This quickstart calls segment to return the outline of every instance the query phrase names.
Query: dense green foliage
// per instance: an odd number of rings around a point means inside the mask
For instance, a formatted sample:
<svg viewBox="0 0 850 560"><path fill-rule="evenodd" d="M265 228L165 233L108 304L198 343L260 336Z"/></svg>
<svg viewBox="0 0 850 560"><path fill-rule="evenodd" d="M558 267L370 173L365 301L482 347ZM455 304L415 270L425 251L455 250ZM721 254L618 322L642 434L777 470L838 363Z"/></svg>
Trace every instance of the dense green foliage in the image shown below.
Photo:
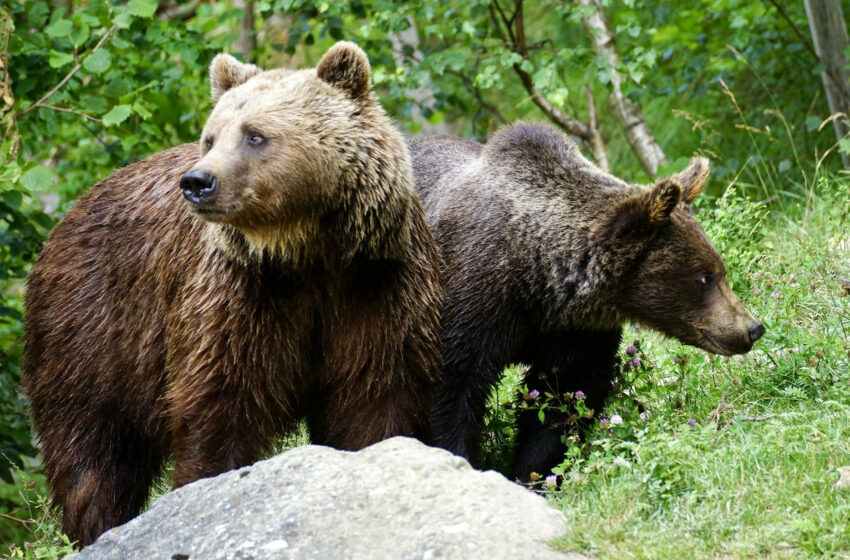
<svg viewBox="0 0 850 560"><path fill-rule="evenodd" d="M712 183L696 210L725 259L735 288L765 321L769 331L756 353L726 361L642 332L626 336L640 339L640 367L624 366L622 388L603 414L619 414L625 423L595 428L585 442L574 441L556 500L577 523L564 544L607 556L668 557L683 530L695 535L694 555L782 555L778 543L810 556L848 554L848 502L829 493L830 467L850 464L848 414L847 295L840 283L850 275L848 259L848 178L840 172L839 150L850 151L850 139L836 143L828 116L802 4L796 2L603 0L615 39L625 94L638 105L670 162L662 171L679 170L694 152L712 159ZM19 388L23 280L47 232L77 196L118 167L197 136L210 109L205 70L216 52L236 50L245 3L81 0L73 2L4 0L0 8L0 140L0 549L34 540L45 557L56 557L64 547L45 502L46 492ZM517 4L479 0L452 2L266 0L253 2L255 50L242 54L264 67L311 65L337 39L353 39L369 53L378 97L407 133L442 131L482 140L500 126L521 119L545 120L521 75L553 106L581 121L587 121L592 101L613 171L628 181L649 182L608 106L612 68L595 54L581 20L588 12L572 2L527 1L523 6L523 49L518 49L506 24ZM510 455L509 402L516 387L508 383L498 397L489 431L491 461L498 466ZM791 525L767 510L803 511ZM35 549L16 548L16 555L34 557Z"/></svg>

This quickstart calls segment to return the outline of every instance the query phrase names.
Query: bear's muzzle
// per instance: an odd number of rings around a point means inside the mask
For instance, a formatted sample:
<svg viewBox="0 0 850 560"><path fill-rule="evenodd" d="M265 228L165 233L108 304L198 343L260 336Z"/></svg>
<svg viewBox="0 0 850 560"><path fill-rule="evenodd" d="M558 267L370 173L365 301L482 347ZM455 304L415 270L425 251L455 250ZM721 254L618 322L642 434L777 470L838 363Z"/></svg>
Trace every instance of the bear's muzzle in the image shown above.
<svg viewBox="0 0 850 560"><path fill-rule="evenodd" d="M194 204L200 206L213 195L218 185L217 178L207 171L203 170L192 169L185 173L180 180L180 185L185 199Z"/></svg>

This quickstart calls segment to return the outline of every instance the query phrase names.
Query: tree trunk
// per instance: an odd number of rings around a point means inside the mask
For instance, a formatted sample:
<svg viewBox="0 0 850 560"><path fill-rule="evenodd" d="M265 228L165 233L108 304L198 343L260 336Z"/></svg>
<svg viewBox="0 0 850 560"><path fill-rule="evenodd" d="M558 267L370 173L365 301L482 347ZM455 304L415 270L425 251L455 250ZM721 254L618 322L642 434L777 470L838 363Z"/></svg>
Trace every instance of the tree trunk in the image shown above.
<svg viewBox="0 0 850 560"><path fill-rule="evenodd" d="M234 3L235 7L244 9L244 16L240 18L238 38L236 47L236 51L242 54L245 62L251 62L252 54L257 48L256 35L254 28L254 4L253 0L238 0Z"/></svg>
<svg viewBox="0 0 850 560"><path fill-rule="evenodd" d="M622 77L617 69L618 59L613 36L605 16L600 0L573 0L579 5L593 7L594 11L582 19L589 38L597 56L605 60L610 67L612 92L609 98L609 103L625 133L634 153L638 158L644 170L652 177L656 176L659 166L666 163L666 156L645 121L639 106L627 98L622 91Z"/></svg>
<svg viewBox="0 0 850 560"><path fill-rule="evenodd" d="M821 75L831 115L843 112L844 117L832 119L836 135L839 140L848 134L848 120L850 113L850 89L846 67L845 50L848 44L848 37L842 13L841 0L805 0L805 7L816 54L826 69ZM845 167L850 167L850 154L840 153Z"/></svg>

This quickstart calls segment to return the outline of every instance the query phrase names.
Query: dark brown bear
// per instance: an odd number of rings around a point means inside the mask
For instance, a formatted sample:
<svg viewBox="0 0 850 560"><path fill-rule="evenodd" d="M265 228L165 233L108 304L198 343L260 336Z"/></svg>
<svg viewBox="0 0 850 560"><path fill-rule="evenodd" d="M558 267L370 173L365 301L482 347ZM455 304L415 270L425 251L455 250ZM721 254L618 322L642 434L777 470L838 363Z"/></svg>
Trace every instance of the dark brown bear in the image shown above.
<svg viewBox="0 0 850 560"><path fill-rule="evenodd" d="M421 137L409 141L417 189L444 260L443 378L436 392L432 430L437 445L476 461L486 400L506 364L525 363L531 367L525 381L530 390L563 392L584 391L588 407L599 411L611 387L623 322L637 322L714 353L726 355L747 352L764 331L730 290L723 261L683 204L691 203L708 181L708 160L694 158L688 169L649 188L630 185L592 166L565 135L544 124L521 124L498 132L486 146L451 137ZM549 410L542 425L535 411L520 412L518 445L513 475L526 482L532 472L544 474L564 459L564 415Z"/></svg>
<svg viewBox="0 0 850 560"><path fill-rule="evenodd" d="M273 437L305 417L313 443L354 450L396 434L427 437L433 383L439 374L439 256L413 189L412 172L403 139L370 92L369 63L364 53L352 43L337 43L314 69L262 71L222 54L210 66L214 108L199 143L173 148L116 172L81 198L55 228L30 274L26 298L25 384L55 503L64 509L63 531L85 546L107 529L131 519L145 503L152 480L172 451L176 460L174 487L256 461L270 447Z"/></svg>

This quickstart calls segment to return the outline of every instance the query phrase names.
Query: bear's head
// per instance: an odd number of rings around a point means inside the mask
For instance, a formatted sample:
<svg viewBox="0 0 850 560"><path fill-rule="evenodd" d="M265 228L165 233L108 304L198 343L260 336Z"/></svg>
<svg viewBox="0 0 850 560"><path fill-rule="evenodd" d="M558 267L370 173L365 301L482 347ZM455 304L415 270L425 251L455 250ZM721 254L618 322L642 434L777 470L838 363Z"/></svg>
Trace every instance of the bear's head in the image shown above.
<svg viewBox="0 0 850 560"><path fill-rule="evenodd" d="M182 178L179 185L193 215L216 225L226 238L237 237L245 241L251 254L266 254L292 261L330 253L348 258L362 251L376 257L390 257L404 251L409 241L408 214L413 191L409 157L401 136L370 92L370 65L364 52L351 42L338 42L322 58L316 68L294 71L282 69L263 71L223 53L215 57L210 68L211 93L214 107L201 135L199 160Z"/></svg>
<svg viewBox="0 0 850 560"><path fill-rule="evenodd" d="M648 188L636 188L633 194L613 205L596 237L614 253L619 262L630 264L616 302L626 318L653 328L687 343L717 354L726 355L747 353L764 332L764 328L744 307L729 285L724 262L686 206L692 202L703 189L708 179L709 167L706 158L694 158L687 169Z"/></svg>

